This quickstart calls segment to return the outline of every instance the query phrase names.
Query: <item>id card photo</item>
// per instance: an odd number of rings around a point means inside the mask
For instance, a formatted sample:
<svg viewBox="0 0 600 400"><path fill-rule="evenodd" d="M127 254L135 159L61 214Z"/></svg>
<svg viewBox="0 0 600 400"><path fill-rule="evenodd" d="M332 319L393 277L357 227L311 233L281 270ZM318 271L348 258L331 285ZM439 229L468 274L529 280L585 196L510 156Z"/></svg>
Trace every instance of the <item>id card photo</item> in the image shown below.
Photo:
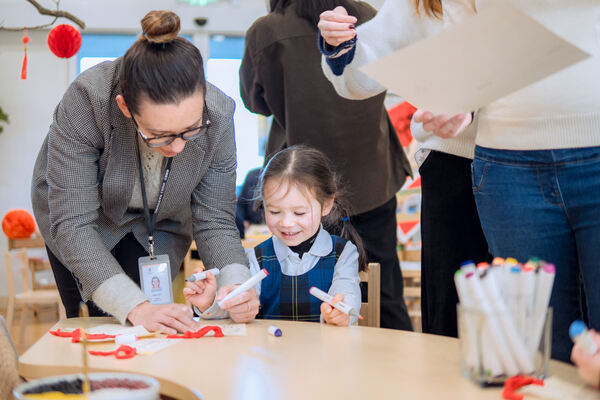
<svg viewBox="0 0 600 400"><path fill-rule="evenodd" d="M150 300L150 303L156 305L173 303L171 277L170 268L168 258L162 259L166 256L159 256L154 259L147 257L139 258L140 281L142 290Z"/></svg>

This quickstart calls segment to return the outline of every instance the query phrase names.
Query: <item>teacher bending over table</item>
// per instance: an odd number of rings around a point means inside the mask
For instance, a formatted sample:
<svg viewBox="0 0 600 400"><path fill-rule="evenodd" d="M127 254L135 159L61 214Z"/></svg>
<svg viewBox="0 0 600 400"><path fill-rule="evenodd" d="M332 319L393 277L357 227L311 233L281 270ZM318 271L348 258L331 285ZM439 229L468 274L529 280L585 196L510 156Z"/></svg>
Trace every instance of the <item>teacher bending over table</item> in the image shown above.
<svg viewBox="0 0 600 400"><path fill-rule="evenodd" d="M178 15L168 11L151 11L142 20L143 33L122 58L101 64L82 73L70 86L55 111L52 124L38 156L33 175L32 200L35 215L46 244L56 282L68 317L76 317L80 300L88 302L91 316L108 314L151 330L169 333L194 329L191 309L179 304L152 305L140 287L140 270L149 257L168 261L172 276L176 275L193 237L205 266L219 268L218 285L222 293L228 292L250 276L235 222L235 181L236 159L233 122L234 102L205 79L201 53L191 42L177 36L180 24ZM236 322L250 322L257 313L259 304L255 291L249 291L235 298L228 312Z"/></svg>

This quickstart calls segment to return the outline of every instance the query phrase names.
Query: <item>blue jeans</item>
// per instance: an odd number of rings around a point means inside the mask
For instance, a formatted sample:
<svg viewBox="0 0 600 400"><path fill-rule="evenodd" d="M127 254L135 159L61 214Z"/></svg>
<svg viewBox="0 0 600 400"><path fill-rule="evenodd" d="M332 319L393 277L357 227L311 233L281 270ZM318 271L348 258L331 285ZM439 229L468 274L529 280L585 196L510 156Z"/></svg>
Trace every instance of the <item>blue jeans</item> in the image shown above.
<svg viewBox="0 0 600 400"><path fill-rule="evenodd" d="M593 329L600 330L600 147L531 151L519 151L501 150L477 147L472 168L473 190L483 230L492 254L499 257L513 257L523 262L532 257L538 257L556 265L556 275L550 303L554 309L552 336L552 358L569 362L572 343L568 335L569 324L576 319L584 319Z"/></svg>

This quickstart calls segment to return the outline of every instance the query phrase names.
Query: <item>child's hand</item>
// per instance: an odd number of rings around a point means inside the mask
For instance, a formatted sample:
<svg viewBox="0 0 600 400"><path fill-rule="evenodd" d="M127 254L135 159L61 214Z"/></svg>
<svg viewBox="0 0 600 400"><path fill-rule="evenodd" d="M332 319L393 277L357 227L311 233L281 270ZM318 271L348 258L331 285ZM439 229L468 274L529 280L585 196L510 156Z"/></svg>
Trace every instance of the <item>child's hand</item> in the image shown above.
<svg viewBox="0 0 600 400"><path fill-rule="evenodd" d="M205 279L193 282L187 282L183 290L183 293L186 299L192 304L196 306L199 310L203 312L213 304L215 298L217 287L216 277L208 271ZM192 272L197 273L204 271L200 268L197 268Z"/></svg>
<svg viewBox="0 0 600 400"><path fill-rule="evenodd" d="M250 289L226 301L221 308L229 313L229 315L234 322L239 323L245 323L252 322L255 318L259 311L260 301L255 289ZM227 285L220 288L217 298L218 302L239 285Z"/></svg>
<svg viewBox="0 0 600 400"><path fill-rule="evenodd" d="M329 324L340 326L348 326L350 321L350 316L331 306L325 302L323 302L320 307L324 320ZM335 304L339 302L344 300L344 295L341 293L337 293L333 298L333 303Z"/></svg>
<svg viewBox="0 0 600 400"><path fill-rule="evenodd" d="M577 343L572 349L571 360L577 365L579 374L586 382L595 388L600 389L600 350L594 354L589 354L583 350ZM590 329L590 334L600 349L600 334Z"/></svg>

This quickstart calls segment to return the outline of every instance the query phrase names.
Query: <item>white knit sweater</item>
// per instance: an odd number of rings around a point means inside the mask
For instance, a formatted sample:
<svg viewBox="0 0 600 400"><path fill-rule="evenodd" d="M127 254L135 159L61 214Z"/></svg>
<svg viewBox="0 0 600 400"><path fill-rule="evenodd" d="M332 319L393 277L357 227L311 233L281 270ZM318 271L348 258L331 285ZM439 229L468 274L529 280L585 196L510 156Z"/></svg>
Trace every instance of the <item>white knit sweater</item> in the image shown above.
<svg viewBox="0 0 600 400"><path fill-rule="evenodd" d="M509 0L539 22L558 35L591 54L592 58L570 67L545 79L498 100L479 110L478 123L454 139L444 140L415 129L415 137L427 148L472 158L474 136L477 128L477 144L484 147L500 149L527 150L600 146L600 0ZM386 89L357 70L362 66L428 35L432 35L457 22L462 18L496 0L457 0L444 2L444 21L416 16L411 1L401 0L387 0L376 17L357 28L358 39L355 57L340 77L334 76L329 67L323 61L323 70L341 96L352 98L363 98L379 93Z"/></svg>
<svg viewBox="0 0 600 400"><path fill-rule="evenodd" d="M561 37L591 54L592 58L588 59L494 102L479 110L477 145L490 148L518 150L535 150L597 146L600 146L600 0L510 0L533 18ZM479 9L498 0L477 0L477 8Z"/></svg>

